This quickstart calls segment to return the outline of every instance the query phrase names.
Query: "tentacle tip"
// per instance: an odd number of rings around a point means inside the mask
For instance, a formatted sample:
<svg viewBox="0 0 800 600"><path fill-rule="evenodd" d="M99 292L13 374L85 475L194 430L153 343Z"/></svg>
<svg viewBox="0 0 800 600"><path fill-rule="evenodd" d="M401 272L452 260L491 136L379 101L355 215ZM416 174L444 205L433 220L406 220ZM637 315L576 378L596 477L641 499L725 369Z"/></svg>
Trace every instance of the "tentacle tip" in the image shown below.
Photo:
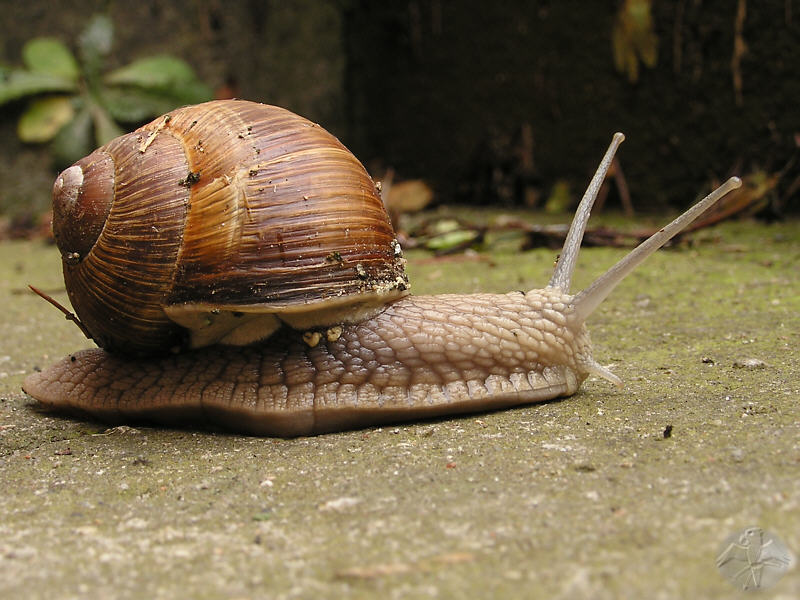
<svg viewBox="0 0 800 600"><path fill-rule="evenodd" d="M613 135L613 139L617 144L622 143L625 139L625 135L621 132L617 132Z"/></svg>
<svg viewBox="0 0 800 600"><path fill-rule="evenodd" d="M732 189L736 189L741 187L742 185L742 181L740 177L736 176L733 176L728 179L728 186Z"/></svg>
<svg viewBox="0 0 800 600"><path fill-rule="evenodd" d="M588 373L595 375L611 383L619 388L624 388L624 382L616 375L607 368L601 365L592 359L591 359L583 365L586 369Z"/></svg>

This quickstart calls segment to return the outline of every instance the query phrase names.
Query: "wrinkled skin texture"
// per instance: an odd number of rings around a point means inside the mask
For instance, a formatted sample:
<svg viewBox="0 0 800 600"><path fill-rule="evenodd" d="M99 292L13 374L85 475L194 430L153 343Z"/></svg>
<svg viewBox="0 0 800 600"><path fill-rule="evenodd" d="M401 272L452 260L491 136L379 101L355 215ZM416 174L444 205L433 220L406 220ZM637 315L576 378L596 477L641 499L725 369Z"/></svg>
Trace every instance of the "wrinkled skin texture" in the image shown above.
<svg viewBox="0 0 800 600"><path fill-rule="evenodd" d="M215 347L159 359L129 360L96 349L79 352L27 379L23 389L46 406L56 410L89 414L106 421L150 420L163 423L204 422L258 435L296 436L441 415L494 409L574 394L592 368L589 337L584 325L572 317L571 297L553 287L524 293L421 296L399 299L374 318L343 328L340 337L333 341L323 340L314 348L303 342L301 332L285 328L261 345L245 347Z"/></svg>

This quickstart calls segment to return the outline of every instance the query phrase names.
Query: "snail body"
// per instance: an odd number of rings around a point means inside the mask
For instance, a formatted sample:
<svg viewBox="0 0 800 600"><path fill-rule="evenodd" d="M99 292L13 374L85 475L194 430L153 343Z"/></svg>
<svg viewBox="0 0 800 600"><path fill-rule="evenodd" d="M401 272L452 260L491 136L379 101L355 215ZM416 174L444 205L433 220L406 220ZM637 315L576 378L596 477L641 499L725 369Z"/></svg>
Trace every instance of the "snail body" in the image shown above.
<svg viewBox="0 0 800 600"><path fill-rule="evenodd" d="M200 173L190 189L204 180L212 200L182 196L175 204L187 225L210 220L212 228L194 230L177 242L177 261L192 259L166 277L170 284L190 279L186 274L201 272L193 291L202 291L202 300L173 290L160 293L130 333L121 328L126 315L90 315L108 296L122 306L125 292L106 292L112 275L102 274L81 293L69 291L74 308L94 339L106 348L81 351L26 379L22 388L45 406L117 422L144 419L166 423L206 422L253 434L287 436L304 435L412 419L500 408L572 395L591 373L620 386L622 381L594 360L585 320L629 272L741 181L734 177L631 252L584 291L570 295L570 282L592 203L623 135L616 134L578 209L549 285L542 289L502 294L410 296L402 258L385 214L374 203L375 188L367 174L335 138L302 142L300 152L279 147L268 159L266 148L239 136L262 127L252 121L276 110L281 120L295 121L288 111L245 102L225 101L181 109L126 137L136 159L160 149L158 137L172 138L210 119L227 145L244 139L251 147L224 168L216 167L224 158L212 158L210 167L197 168L191 162L169 167L165 181L176 184L175 175ZM68 210L54 221L69 290L69 271L104 250L99 236L112 227L109 219L149 212L150 208L76 208L87 190L141 186L161 174L140 168L130 182L121 180L116 166L114 182L89 183L91 173L108 171L109 150L99 149L92 160L84 159L60 175L54 190L54 211L66 203ZM250 222L277 209L256 199L259 186L282 179L277 170L252 183L268 165L288 169L291 190L277 205L301 208L297 216L282 214L287 230L276 218L265 231L252 224L253 247L278 250L278 291L269 291L265 265L253 258L248 266L231 258ZM351 173L328 173L311 155L329 153L328 145ZM157 248L165 245L160 219L135 233ZM309 256L301 249L274 241L296 230L309 238ZM207 113L234 113L236 126L225 129ZM324 244L299 222L308 217L324 230ZM286 141L280 125L273 124L258 134ZM243 280L244 274L226 278L231 269L255 268L259 277ZM315 296L310 282L315 273L330 285ZM193 144L211 152L212 139L199 136ZM305 206L315 195L327 199L319 210ZM366 234L349 222L367 214ZM89 214L90 225L73 228L79 213ZM310 265L311 273L292 278L289 270ZM349 237L358 240L353 250L342 246ZM140 333L156 321L156 335ZM210 242L221 229L225 242ZM302 180L307 177L319 183L307 188ZM133 279L147 279L145 266ZM89 309L77 304L89 295ZM320 129L301 119L304 129ZM231 291L245 280L241 294Z"/></svg>
<svg viewBox="0 0 800 600"><path fill-rule="evenodd" d="M205 422L256 435L297 436L442 415L493 409L573 394L586 376L578 356L569 356L573 347L588 347L585 327L575 334L563 328L564 340L557 339L559 328L556 308L562 304L565 296L554 291L549 297L523 293L425 296L408 296L388 305L381 313L360 323L345 325L335 342L324 339L312 347L297 332L286 327L260 345L211 347L154 359L127 358L96 349L78 352L25 381L25 390L46 405L94 416L110 422L149 421L182 425ZM556 320L548 321L542 315L551 313ZM556 364L569 358L572 365Z"/></svg>

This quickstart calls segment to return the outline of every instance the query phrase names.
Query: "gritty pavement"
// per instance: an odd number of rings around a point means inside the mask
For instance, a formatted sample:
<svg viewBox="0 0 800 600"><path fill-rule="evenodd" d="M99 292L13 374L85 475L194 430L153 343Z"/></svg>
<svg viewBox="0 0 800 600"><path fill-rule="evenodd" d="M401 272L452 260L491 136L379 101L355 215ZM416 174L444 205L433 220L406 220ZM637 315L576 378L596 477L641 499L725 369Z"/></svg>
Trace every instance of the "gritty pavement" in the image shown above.
<svg viewBox="0 0 800 600"><path fill-rule="evenodd" d="M19 388L25 375L89 343L57 311L24 289L31 282L66 304L56 250L39 242L0 243L0 340L0 598L488 598L735 598L737 589L718 572L715 563L723 541L747 527L758 526L781 540L795 557L800 556L800 264L800 222L762 226L745 221L698 234L695 246L657 253L616 291L589 322L597 359L627 382L622 390L593 378L572 398L499 412L296 439L256 438L209 430L174 429L132 424L116 427L42 412ZM437 260L424 253L410 252L410 273L416 293L496 291L542 287L550 275L554 251L517 252L516 245L497 243L490 253ZM583 253L573 287L581 289L625 251L593 248ZM786 575L759 595L768 598L800 598L800 575L795 558Z"/></svg>

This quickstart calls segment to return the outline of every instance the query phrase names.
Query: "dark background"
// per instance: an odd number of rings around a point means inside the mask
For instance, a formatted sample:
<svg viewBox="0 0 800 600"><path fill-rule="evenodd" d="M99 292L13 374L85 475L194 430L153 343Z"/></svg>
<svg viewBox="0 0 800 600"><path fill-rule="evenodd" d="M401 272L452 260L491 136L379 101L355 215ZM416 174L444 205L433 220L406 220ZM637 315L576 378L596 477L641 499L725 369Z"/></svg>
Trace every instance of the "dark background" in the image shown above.
<svg viewBox="0 0 800 600"><path fill-rule="evenodd" d="M519 185L532 185L546 193L557 179L566 180L580 193L615 130L628 135L619 157L638 211L687 205L714 180L755 171L784 172L776 189L777 208L797 211L797 193L789 193L799 170L791 163L800 133L800 3L789 0L700 0L654 1L653 17L659 52L654 68L641 67L635 84L614 68L611 35L620 2L440 0L372 1L191 0L122 2L4 1L0 13L0 60L19 66L21 45L32 37L51 34L71 44L93 13L106 11L117 29L109 68L164 51L185 58L217 92L287 107L318 122L341 138L377 177L390 165L400 178L426 178L435 188L438 201L512 205L523 203ZM54 173L46 147L24 146L15 139L16 122L23 103L0 107L0 212L35 211L47 205ZM742 83L738 101L733 78L735 23L741 2L746 10L741 36L746 48L739 61ZM526 148L534 163L522 165L520 147Z"/></svg>

